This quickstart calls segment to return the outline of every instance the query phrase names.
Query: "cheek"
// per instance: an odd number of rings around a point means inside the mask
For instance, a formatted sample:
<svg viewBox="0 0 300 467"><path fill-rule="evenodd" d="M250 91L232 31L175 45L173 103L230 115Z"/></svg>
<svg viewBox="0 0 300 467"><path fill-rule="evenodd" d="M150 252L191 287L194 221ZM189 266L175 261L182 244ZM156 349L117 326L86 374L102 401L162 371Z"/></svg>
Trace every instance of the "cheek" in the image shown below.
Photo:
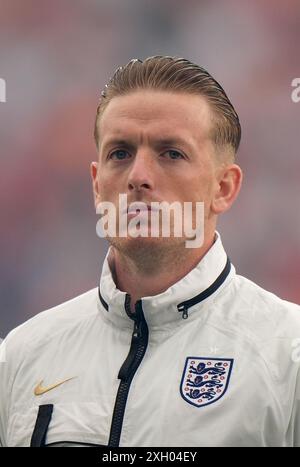
<svg viewBox="0 0 300 467"><path fill-rule="evenodd" d="M98 175L99 184L100 188L106 189L109 185L113 183L113 178L110 173L108 169L105 167L100 167Z"/></svg>
<svg viewBox="0 0 300 467"><path fill-rule="evenodd" d="M209 176L203 176L201 177L197 177L196 179L192 180L186 185L185 190L187 194L187 197L190 197L194 201L205 201L210 200L213 192L214 181L213 177Z"/></svg>
<svg viewBox="0 0 300 467"><path fill-rule="evenodd" d="M102 177L100 174L99 181L99 195L101 200L104 201L110 201L114 202L117 200L120 193L124 193L121 188L121 183L119 178L117 177L111 177L104 174L102 174Z"/></svg>
<svg viewBox="0 0 300 467"><path fill-rule="evenodd" d="M105 200L107 199L107 195L112 191L110 188L112 185L106 177L102 175L101 174L98 178L98 189L101 200Z"/></svg>

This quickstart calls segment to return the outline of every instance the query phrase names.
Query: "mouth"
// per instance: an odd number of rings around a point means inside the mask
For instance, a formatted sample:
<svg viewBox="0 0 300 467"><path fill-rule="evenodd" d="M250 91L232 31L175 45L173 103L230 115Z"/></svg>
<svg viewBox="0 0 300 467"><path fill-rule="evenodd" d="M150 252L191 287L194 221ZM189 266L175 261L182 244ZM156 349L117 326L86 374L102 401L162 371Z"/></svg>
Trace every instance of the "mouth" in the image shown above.
<svg viewBox="0 0 300 467"><path fill-rule="evenodd" d="M157 211L158 209L150 205L143 202L133 202L132 204L131 202L126 211L127 214L133 214L135 215L141 213L147 213L153 211Z"/></svg>

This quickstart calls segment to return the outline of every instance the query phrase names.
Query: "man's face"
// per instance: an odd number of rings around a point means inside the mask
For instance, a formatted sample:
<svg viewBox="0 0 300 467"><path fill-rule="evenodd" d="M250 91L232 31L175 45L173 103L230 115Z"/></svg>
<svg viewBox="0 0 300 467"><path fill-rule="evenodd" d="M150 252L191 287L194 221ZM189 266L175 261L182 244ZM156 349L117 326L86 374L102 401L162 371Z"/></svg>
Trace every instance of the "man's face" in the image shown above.
<svg viewBox="0 0 300 467"><path fill-rule="evenodd" d="M92 165L92 174L94 185L95 206L101 201L109 201L118 206L119 194L127 194L128 204L139 201L149 204L154 201L171 203L177 200L181 203L203 201L205 212L205 232L213 232L215 225L215 214L212 208L212 200L217 186L216 171L216 158L214 146L209 137L211 126L211 110L203 97L184 93L176 93L153 90L139 90L126 95L113 98L101 116L99 124L99 162ZM115 246L124 247L136 246L138 241L148 245L162 241L169 245L178 245L184 239L172 238L149 239L119 238L112 241Z"/></svg>

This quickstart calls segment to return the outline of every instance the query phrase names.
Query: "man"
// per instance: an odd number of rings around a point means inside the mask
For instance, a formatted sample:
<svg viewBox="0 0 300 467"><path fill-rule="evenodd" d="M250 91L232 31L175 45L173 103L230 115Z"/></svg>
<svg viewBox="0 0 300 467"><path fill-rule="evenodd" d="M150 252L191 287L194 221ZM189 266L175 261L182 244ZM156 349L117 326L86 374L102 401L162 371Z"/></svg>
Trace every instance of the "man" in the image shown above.
<svg viewBox="0 0 300 467"><path fill-rule="evenodd" d="M110 247L103 266L99 287L33 318L12 332L5 341L6 362L0 365L0 437L3 446L51 446L76 445L135 446L300 446L300 381L297 348L300 335L300 307L282 300L236 273L223 248L216 226L218 215L230 208L239 193L243 173L235 161L241 133L238 116L221 86L202 68L184 59L157 56L142 61L134 60L117 70L103 93L98 107L95 128L98 161L90 165L96 209L104 202L118 207L120 194L127 195L128 202L136 207L126 209L128 235L108 235ZM145 233L152 233L148 215L155 211L153 203L191 203L193 226L196 222L196 203L203 203L203 241L195 247L187 248L188 234L163 236L160 224L159 235L129 235L138 215ZM170 220L170 228L175 226L175 215ZM121 221L118 216L116 222L118 228Z"/></svg>

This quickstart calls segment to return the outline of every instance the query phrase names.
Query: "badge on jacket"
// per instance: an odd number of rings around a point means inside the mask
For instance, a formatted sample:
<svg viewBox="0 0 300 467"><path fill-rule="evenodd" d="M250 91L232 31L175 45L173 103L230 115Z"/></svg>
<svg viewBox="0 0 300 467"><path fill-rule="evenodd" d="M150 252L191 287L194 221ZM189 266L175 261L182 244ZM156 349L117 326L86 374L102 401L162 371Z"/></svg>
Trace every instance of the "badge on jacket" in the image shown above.
<svg viewBox="0 0 300 467"><path fill-rule="evenodd" d="M233 365L233 359L194 357L187 357L181 382L180 391L182 397L189 403L197 407L203 407L213 403L220 399L225 393L228 387Z"/></svg>

